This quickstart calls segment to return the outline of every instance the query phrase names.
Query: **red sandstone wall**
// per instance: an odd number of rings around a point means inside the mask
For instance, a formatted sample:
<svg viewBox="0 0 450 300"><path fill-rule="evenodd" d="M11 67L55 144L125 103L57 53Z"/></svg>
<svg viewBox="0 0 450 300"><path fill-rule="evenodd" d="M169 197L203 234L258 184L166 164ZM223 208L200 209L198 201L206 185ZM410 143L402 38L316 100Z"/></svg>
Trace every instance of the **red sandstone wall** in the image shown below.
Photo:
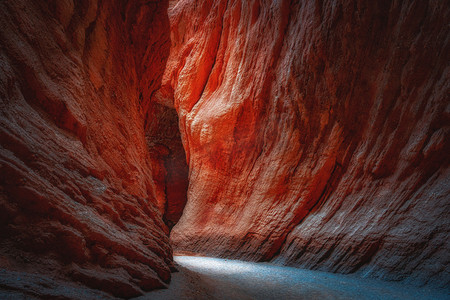
<svg viewBox="0 0 450 300"><path fill-rule="evenodd" d="M161 89L157 93L161 100L173 101L179 115L181 132L188 160L190 181L187 204L182 217L170 234L176 249L254 260L273 260L286 264L342 273L354 272L387 279L406 279L415 283L448 284L450 203L449 132L450 105L448 96L450 91L449 6L445 1L245 1L237 0L221 1L186 0L172 1L169 11L172 47Z"/></svg>
<svg viewBox="0 0 450 300"><path fill-rule="evenodd" d="M18 0L0 2L0 141L0 265L1 269L36 272L82 282L88 286L126 297L138 295L144 290L163 286L170 280L171 252L167 235L169 230L162 220L165 202L164 187L151 179L164 172L158 158L150 155L145 138L145 120L156 116L148 114L151 93L159 87L170 45L167 6L163 1L143 3L136 1L78 1L67 0L43 1Z"/></svg>
<svg viewBox="0 0 450 300"><path fill-rule="evenodd" d="M185 167L178 133L162 134L163 128L173 128L177 121L172 108L176 108L189 167L189 199L183 215L171 234L177 249L255 260L270 260L309 268L425 283L448 284L450 203L449 138L449 8L444 1L218 1L188 0L170 1L169 17L163 1L119 1L37 1L22 0L0 2L0 142L0 267L10 270L39 272L77 282L121 296L137 295L148 289L163 286L170 278L171 253L163 218L170 226L177 222L184 205Z"/></svg>

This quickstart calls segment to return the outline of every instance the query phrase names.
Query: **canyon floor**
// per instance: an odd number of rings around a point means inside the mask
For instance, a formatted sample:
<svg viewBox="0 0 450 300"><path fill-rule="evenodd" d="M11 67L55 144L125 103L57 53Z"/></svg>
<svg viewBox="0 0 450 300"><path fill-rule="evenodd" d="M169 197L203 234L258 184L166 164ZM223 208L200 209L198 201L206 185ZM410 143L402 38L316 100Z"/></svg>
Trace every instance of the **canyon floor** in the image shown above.
<svg viewBox="0 0 450 300"><path fill-rule="evenodd" d="M172 274L172 279L168 289L154 290L134 300L188 300L192 299L199 300L225 299L229 300L268 299L284 300L291 299L387 299L450 299L450 291L442 289L420 288L399 283L358 277L354 275L345 275L281 266L268 263L257 263L234 260L193 256L174 256L178 271ZM73 282L58 279L51 275L36 274L27 272L11 272L0 269L0 300L33 299L117 299L110 295Z"/></svg>
<svg viewBox="0 0 450 300"><path fill-rule="evenodd" d="M205 257L183 256L176 256L175 261L178 265L179 272L173 274L172 281L168 289L154 291L136 299L142 300L149 299L273 299L279 300L284 299L450 299L450 295L447 291L425 288L421 289L394 282L387 282L379 280L361 278L349 275L335 274L281 266L265 263L256 263L225 259Z"/></svg>

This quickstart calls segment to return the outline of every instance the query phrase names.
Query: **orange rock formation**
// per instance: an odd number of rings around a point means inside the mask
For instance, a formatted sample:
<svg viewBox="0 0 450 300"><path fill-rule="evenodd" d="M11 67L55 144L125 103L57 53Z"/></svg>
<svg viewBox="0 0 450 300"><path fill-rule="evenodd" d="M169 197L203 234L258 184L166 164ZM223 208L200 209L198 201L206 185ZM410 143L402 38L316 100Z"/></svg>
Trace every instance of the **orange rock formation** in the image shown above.
<svg viewBox="0 0 450 300"><path fill-rule="evenodd" d="M165 286L169 282L173 256L168 233L176 250L258 261L272 261L295 266L330 271L444 286L449 285L450 159L450 86L449 5L444 1L361 1L181 0L177 1L9 0L0 2L0 265L3 270L46 273L121 297L140 295L146 290Z"/></svg>
<svg viewBox="0 0 450 300"><path fill-rule="evenodd" d="M180 118L180 127L189 164L189 182L188 201L182 217L170 235L176 248L205 254L256 260L273 260L291 265L343 273L354 272L387 279L404 279L417 283L432 282L444 285L449 283L448 266L450 208L449 69L449 6L440 1L178 1L169 8L172 46L160 93L173 98Z"/></svg>

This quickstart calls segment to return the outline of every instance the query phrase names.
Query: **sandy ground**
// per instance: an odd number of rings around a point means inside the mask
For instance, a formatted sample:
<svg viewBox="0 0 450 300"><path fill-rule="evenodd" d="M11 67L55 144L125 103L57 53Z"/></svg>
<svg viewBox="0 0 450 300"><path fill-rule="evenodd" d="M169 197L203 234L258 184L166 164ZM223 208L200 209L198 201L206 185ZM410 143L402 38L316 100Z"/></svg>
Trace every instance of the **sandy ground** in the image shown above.
<svg viewBox="0 0 450 300"><path fill-rule="evenodd" d="M214 258L186 256L176 256L175 260L178 265L179 272L173 274L172 281L168 289L154 291L136 299L142 300L147 299L162 299L167 300L174 299L274 299L278 300L291 299L450 299L449 291L412 287L398 283L359 278L353 276L306 270L263 263L256 263Z"/></svg>

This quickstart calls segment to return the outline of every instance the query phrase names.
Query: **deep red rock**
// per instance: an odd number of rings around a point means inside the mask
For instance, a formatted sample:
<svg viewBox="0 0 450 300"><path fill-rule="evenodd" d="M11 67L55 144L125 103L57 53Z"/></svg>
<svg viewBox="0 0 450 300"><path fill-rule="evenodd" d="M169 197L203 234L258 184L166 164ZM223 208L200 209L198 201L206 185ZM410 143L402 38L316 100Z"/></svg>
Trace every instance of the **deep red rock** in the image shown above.
<svg viewBox="0 0 450 300"><path fill-rule="evenodd" d="M172 47L159 95L172 100L179 114L181 132L189 164L189 183L188 200L183 216L170 234L176 249L226 257L235 257L253 260L273 260L291 265L342 273L354 272L387 279L407 279L411 282L449 284L448 268L450 204L449 133L449 5L439 1L191 1L173 1L169 9Z"/></svg>
<svg viewBox="0 0 450 300"><path fill-rule="evenodd" d="M11 276L21 275L33 284L1 280L16 291L30 286L32 296L64 297L59 283L71 281L67 291L95 289L126 298L166 284L170 279L172 251L167 235L174 224L171 238L177 250L253 260L268 260L320 270L423 283L449 285L450 153L449 7L445 1L311 1L227 0L132 1L58 0L51 1L9 0L0 2L0 267ZM89 290L86 295L106 295L102 292ZM58 279L50 282L42 274Z"/></svg>
<svg viewBox="0 0 450 300"><path fill-rule="evenodd" d="M89 286L123 297L136 296L149 289L165 286L169 282L172 253L168 238L168 228L162 221L166 199L164 187L156 182L160 159L150 154L145 135L145 120L157 117L149 112L150 96L159 86L170 46L167 4L163 1L144 3L140 1L32 1L23 0L0 2L0 96L1 100L0 133L1 146L0 155L0 252L2 267L10 270L39 272L81 282Z"/></svg>
<svg viewBox="0 0 450 300"><path fill-rule="evenodd" d="M165 194L164 213L163 219L167 225L171 228L177 223L181 216L187 200L188 178L188 168L179 129L178 118L177 112L172 105L167 106L167 103L160 103L160 99L154 97L150 105L149 115L157 116L147 121L146 131L146 135L150 151L154 156L159 158L159 167L160 173L154 177L159 186L164 187Z"/></svg>

